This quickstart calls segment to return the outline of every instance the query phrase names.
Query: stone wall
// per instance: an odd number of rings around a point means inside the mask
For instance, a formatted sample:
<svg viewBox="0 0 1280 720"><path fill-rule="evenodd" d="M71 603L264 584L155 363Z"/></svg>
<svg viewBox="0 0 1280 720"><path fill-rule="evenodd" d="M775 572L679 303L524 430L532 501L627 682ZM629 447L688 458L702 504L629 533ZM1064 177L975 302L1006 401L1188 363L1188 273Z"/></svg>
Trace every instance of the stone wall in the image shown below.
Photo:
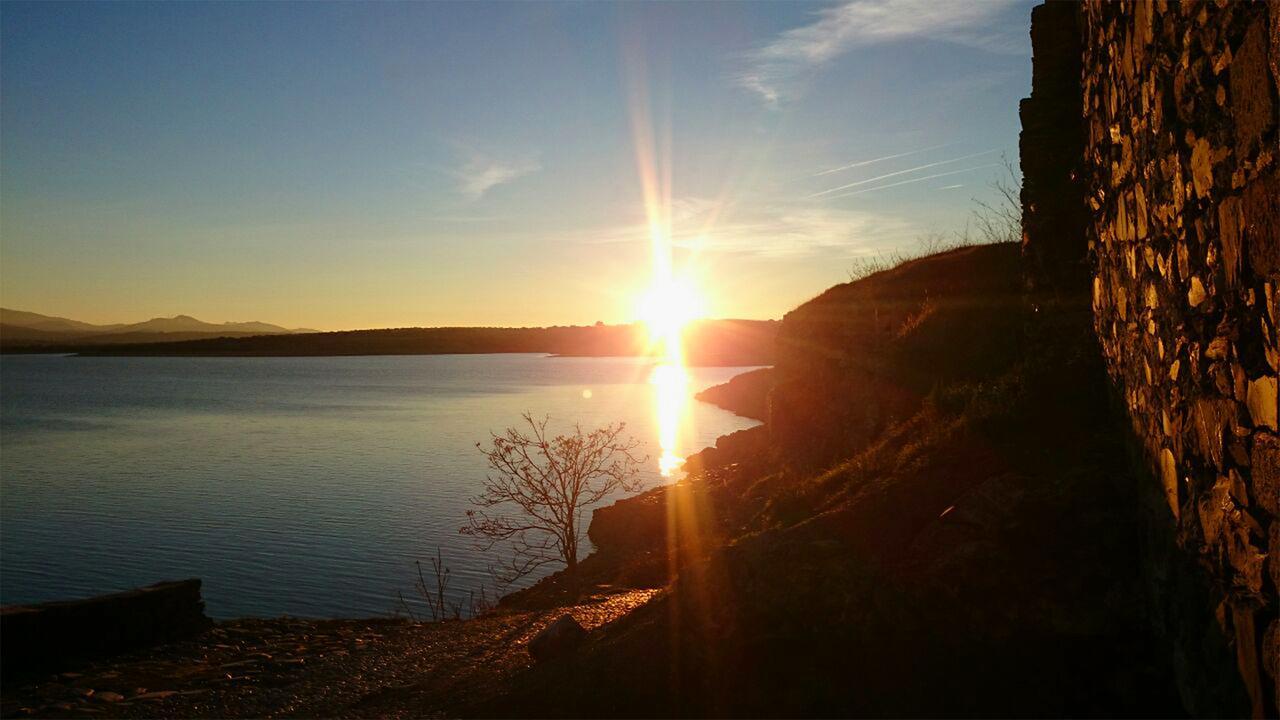
<svg viewBox="0 0 1280 720"><path fill-rule="evenodd" d="M0 611L0 671L6 681L36 672L58 671L90 659L107 656L158 643L191 636L210 628L213 623L205 616L199 578L160 583L128 591L80 600L3 607Z"/></svg>
<svg viewBox="0 0 1280 720"><path fill-rule="evenodd" d="M1087 221L1084 188L1080 170L1083 163L1084 124L1080 110L1081 46L1081 6L1073 2L1051 2L1032 9L1031 29L1033 52L1032 96L1021 101L1019 111L1022 128L1018 144L1022 172L1023 240L1022 250L1025 278L1030 289L1047 294L1083 297L1089 281L1088 250L1082 229Z"/></svg>
<svg viewBox="0 0 1280 720"><path fill-rule="evenodd" d="M1155 621L1168 627L1187 709L1194 714L1235 713L1230 685L1215 677L1215 662L1234 669L1242 712L1275 717L1280 691L1280 624L1277 620L1277 587L1280 583L1280 438L1277 434L1277 322L1280 316L1280 149L1277 134L1280 82L1280 2L1210 2L1089 2L1080 9L1082 73L1078 90L1086 130L1082 168L1087 217L1081 231L1090 251L1095 325L1112 376L1153 479L1157 519L1172 548L1152 570ZM1197 625L1195 604L1201 603L1206 621ZM1028 226L1028 245L1037 244L1036 227Z"/></svg>

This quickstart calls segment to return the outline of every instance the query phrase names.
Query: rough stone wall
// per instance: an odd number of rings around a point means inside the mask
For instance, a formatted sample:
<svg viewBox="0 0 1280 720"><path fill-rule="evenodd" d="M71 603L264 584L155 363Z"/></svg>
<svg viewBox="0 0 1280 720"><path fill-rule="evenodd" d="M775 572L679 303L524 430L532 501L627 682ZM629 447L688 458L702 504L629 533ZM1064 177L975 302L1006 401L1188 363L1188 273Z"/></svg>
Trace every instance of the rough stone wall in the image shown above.
<svg viewBox="0 0 1280 720"><path fill-rule="evenodd" d="M212 623L205 615L199 578L161 583L123 592L80 600L52 602L20 606L6 606L0 609L0 665L6 678L62 670L89 659L114 655L141 647L192 636L212 627Z"/></svg>
<svg viewBox="0 0 1280 720"><path fill-rule="evenodd" d="M1092 255L1094 322L1109 368L1165 501L1160 509L1177 548L1191 562L1208 599L1208 629L1220 634L1226 653L1234 658L1249 713L1275 717L1280 699L1280 623L1277 619L1277 587L1280 583L1280 438L1277 434L1277 334L1280 311L1280 147L1277 136L1280 83L1280 2L1115 2L1091 0L1083 8L1083 71L1080 88L1086 127L1083 175L1089 216L1084 230ZM1212 662L1213 647L1175 604L1188 580L1167 569L1163 581L1164 623L1183 626L1174 640L1175 663L1184 679L1184 700L1192 714L1230 711L1210 698L1203 667Z"/></svg>
<svg viewBox="0 0 1280 720"><path fill-rule="evenodd" d="M1086 296L1089 279L1088 253L1083 228L1087 220L1080 169L1083 163L1084 124L1080 110L1081 48L1081 6L1073 2L1052 2L1033 8L1031 20L1033 71L1031 96L1020 101L1019 112L1022 128L1018 144L1022 174L1023 237L1022 250L1025 279L1030 289L1072 298Z"/></svg>

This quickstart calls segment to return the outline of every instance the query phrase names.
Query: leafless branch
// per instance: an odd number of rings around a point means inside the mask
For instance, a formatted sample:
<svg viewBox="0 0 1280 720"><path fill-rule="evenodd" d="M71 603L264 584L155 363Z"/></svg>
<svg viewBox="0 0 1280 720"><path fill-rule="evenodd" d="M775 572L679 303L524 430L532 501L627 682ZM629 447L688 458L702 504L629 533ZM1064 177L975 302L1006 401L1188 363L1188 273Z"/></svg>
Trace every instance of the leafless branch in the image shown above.
<svg viewBox="0 0 1280 720"><path fill-rule="evenodd" d="M461 533L475 538L478 549L488 551L501 544L510 550L509 558L495 573L503 582L510 582L550 563L561 562L571 568L577 565L583 511L618 491L632 492L640 488L636 469L645 460L636 453L640 443L623 435L626 423L616 423L586 432L577 424L569 434L550 436L548 417L536 418L525 412L522 426L491 434L490 445L476 444L492 471L484 480L482 492L471 500L476 509L469 510Z"/></svg>

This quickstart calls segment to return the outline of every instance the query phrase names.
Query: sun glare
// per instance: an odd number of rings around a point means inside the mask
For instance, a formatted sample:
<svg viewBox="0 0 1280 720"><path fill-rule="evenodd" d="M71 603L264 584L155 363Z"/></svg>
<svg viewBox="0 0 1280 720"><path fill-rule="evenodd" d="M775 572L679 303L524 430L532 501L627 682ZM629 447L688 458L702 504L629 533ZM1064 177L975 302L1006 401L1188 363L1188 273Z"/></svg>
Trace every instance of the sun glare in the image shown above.
<svg viewBox="0 0 1280 720"><path fill-rule="evenodd" d="M687 279L667 278L656 279L650 290L641 301L639 314L647 329L651 351L661 359L651 372L650 383L655 387L655 411L658 428L659 470L664 477L671 477L684 461L678 452L680 430L685 421L688 398L688 375L684 366L683 337L686 325L702 315L703 307L701 296ZM668 265L658 262L657 275Z"/></svg>
<svg viewBox="0 0 1280 720"><path fill-rule="evenodd" d="M628 102L632 124L636 161L651 250L650 286L639 302L636 316L644 323L648 336L649 354L658 359L648 379L654 388L655 418L658 426L659 470L663 476L671 477L683 463L681 435L688 433L689 379L686 369L683 343L687 326L706 312L703 297L693 280L699 248L697 244L681 258L682 262L678 267L673 237L672 140L669 114L655 116L649 99L647 75L643 56L628 55ZM720 210L719 206L702 222L701 236L710 231Z"/></svg>
<svg viewBox="0 0 1280 720"><path fill-rule="evenodd" d="M674 279L658 283L642 298L639 314L646 326L651 344L660 351L660 355L668 361L681 361L680 342L686 324L702 316L703 304L701 297L689 281Z"/></svg>

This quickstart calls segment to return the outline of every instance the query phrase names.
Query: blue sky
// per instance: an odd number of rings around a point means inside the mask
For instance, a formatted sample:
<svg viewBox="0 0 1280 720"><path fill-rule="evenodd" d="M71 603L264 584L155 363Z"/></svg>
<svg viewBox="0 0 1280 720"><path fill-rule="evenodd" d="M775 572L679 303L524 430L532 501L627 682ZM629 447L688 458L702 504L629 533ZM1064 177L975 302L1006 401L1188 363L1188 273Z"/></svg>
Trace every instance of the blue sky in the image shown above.
<svg viewBox="0 0 1280 720"><path fill-rule="evenodd" d="M442 324L534 325L629 321L649 277L643 177L657 177L680 262L696 277L714 317L774 317L841 280L857 255L913 246L920 234L962 228L975 198L988 198L1003 154L1016 161L1018 100L1030 92L1029 3L862 0L845 4L771 3L52 3L0 4L0 304L105 323L184 313L213 321L254 319L327 329Z"/></svg>

